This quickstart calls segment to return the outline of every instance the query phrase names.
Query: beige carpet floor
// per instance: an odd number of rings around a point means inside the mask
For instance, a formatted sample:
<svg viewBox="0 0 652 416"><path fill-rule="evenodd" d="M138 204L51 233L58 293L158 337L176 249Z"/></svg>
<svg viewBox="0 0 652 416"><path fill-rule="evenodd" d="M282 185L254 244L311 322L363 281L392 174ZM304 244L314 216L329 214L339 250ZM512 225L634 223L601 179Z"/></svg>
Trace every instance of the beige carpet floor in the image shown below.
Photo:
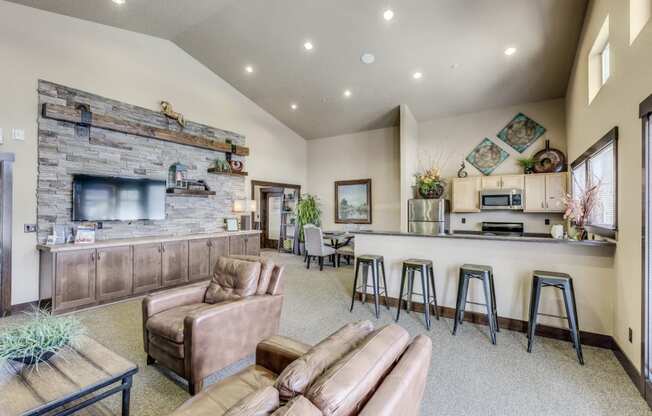
<svg viewBox="0 0 652 416"><path fill-rule="evenodd" d="M411 315L401 314L400 324L413 335L425 333L433 339L433 357L422 407L422 415L454 416L471 415L584 415L588 416L615 415L652 415L611 351L588 347L584 349L586 365L580 366L569 343L538 337L532 355L526 352L525 334L505 330L499 333L497 346L492 346L488 339L486 327L465 324L456 337L451 336L452 320L433 321L432 331L426 331L420 313ZM356 303L353 313L349 312L353 269L349 267L306 270L299 256L264 253L287 265L286 278L286 294L280 333L310 343L315 343L348 322L363 319L374 319L371 305ZM135 378L132 393L132 416L165 416L189 397L182 382L157 366L146 366L142 345L140 300L135 300L77 313L92 336L108 347L138 364L140 369ZM253 361L252 356L210 377L209 383L236 372ZM395 310L382 309L378 325L393 322ZM0 320L0 328L19 322L22 318L18 316ZM111 409L118 410L118 398L106 402Z"/></svg>

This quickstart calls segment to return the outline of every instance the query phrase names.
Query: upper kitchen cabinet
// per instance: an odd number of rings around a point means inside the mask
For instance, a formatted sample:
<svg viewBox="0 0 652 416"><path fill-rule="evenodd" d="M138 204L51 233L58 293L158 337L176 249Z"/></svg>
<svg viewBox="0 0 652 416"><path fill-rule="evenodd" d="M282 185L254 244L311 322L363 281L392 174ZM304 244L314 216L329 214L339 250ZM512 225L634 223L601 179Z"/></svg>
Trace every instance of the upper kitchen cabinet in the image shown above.
<svg viewBox="0 0 652 416"><path fill-rule="evenodd" d="M565 209L563 201L567 188L567 173L556 173L550 174L525 175L525 197L524 212L564 212Z"/></svg>
<svg viewBox="0 0 652 416"><path fill-rule="evenodd" d="M481 178L476 176L477 177L457 178L453 179L452 196L452 211L457 213L480 212L480 202L479 193L482 186L482 182Z"/></svg>
<svg viewBox="0 0 652 416"><path fill-rule="evenodd" d="M482 190L512 189L524 189L524 175L496 175L494 176L485 176L481 178Z"/></svg>

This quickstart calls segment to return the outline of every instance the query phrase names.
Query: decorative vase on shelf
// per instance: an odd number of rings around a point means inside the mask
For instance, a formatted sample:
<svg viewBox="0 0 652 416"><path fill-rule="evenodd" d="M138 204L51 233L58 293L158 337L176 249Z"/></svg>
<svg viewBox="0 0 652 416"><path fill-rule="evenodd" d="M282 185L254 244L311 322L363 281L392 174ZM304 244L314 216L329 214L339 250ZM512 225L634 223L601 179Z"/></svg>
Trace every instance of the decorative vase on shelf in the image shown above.
<svg viewBox="0 0 652 416"><path fill-rule="evenodd" d="M572 225L573 226L569 227L568 234L569 238L573 240L579 240L577 241L585 240L587 237L587 232L584 226Z"/></svg>
<svg viewBox="0 0 652 416"><path fill-rule="evenodd" d="M435 183L429 186L419 186L419 193L423 199L438 199L442 197L445 191L445 186L441 183Z"/></svg>

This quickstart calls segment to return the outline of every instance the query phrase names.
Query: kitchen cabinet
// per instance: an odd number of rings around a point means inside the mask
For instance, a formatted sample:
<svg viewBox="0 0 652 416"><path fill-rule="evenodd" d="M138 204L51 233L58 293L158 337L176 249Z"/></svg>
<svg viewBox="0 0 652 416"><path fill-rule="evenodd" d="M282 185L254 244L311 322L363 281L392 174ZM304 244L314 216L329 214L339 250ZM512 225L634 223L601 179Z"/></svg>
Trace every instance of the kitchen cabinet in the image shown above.
<svg viewBox="0 0 652 416"><path fill-rule="evenodd" d="M213 277L214 267L218 257L223 256L229 256L229 237L220 237L218 238L214 238L210 240L210 276Z"/></svg>
<svg viewBox="0 0 652 416"><path fill-rule="evenodd" d="M474 212L480 212L480 202L479 193L481 189L481 177L468 177L466 178L456 178L453 180L452 195L452 211L457 213Z"/></svg>
<svg viewBox="0 0 652 416"><path fill-rule="evenodd" d="M97 248L96 282L97 286L97 296L99 301L112 300L129 296L132 294L133 280L133 271L132 250L131 246L123 246L119 247Z"/></svg>
<svg viewBox="0 0 652 416"><path fill-rule="evenodd" d="M95 304L97 300L95 286L95 272L96 268L95 249L85 249L68 252L59 253L56 257L54 274L56 278L54 286L54 290L53 309L74 309L83 306L90 306Z"/></svg>
<svg viewBox="0 0 652 416"><path fill-rule="evenodd" d="M256 256L260 256L260 250L261 246L260 241L260 235L244 235L245 243L245 251L247 255Z"/></svg>
<svg viewBox="0 0 652 416"><path fill-rule="evenodd" d="M491 176L485 176L481 178L482 186L482 190L512 189L524 189L524 175L493 175Z"/></svg>
<svg viewBox="0 0 652 416"><path fill-rule="evenodd" d="M245 255L246 252L245 239L243 235L239 235L235 236L229 236L229 255Z"/></svg>
<svg viewBox="0 0 652 416"><path fill-rule="evenodd" d="M133 248L133 294L139 294L160 288L162 284L161 280L162 272L162 252L161 243L135 245Z"/></svg>
<svg viewBox="0 0 652 416"><path fill-rule="evenodd" d="M166 287L179 284L188 281L188 241L174 241L170 242L164 242L162 245L162 286Z"/></svg>
<svg viewBox="0 0 652 416"><path fill-rule="evenodd" d="M211 239L199 239L189 241L189 261L188 259L189 268L188 277L189 281L196 281L209 279L211 276L211 266L210 249Z"/></svg>
<svg viewBox="0 0 652 416"><path fill-rule="evenodd" d="M551 174L534 174L525 176L525 197L524 212L543 212L558 213L564 211L564 206L563 199L566 192L566 183L567 173L553 173Z"/></svg>

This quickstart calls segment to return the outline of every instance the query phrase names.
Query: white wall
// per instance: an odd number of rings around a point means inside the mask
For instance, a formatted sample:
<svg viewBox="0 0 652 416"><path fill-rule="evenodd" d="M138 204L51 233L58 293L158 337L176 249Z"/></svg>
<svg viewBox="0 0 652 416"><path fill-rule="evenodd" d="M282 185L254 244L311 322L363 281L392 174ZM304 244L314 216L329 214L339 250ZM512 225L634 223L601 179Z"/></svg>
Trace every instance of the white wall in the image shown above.
<svg viewBox="0 0 652 416"><path fill-rule="evenodd" d="M568 151L571 159L575 158L615 126L619 127L618 159L618 192L618 245L615 261L615 275L610 287L603 288L614 293L614 338L634 366L640 369L641 361L641 300L642 296L641 275L642 184L641 165L642 144L641 133L641 122L638 116L639 104L652 93L652 26L649 22L630 47L629 0L592 0L589 5L574 67L567 92L567 123ZM602 24L608 15L610 19L610 39L612 76L588 106L588 56L592 45ZM633 329L633 342L628 342L628 327Z"/></svg>
<svg viewBox="0 0 652 416"><path fill-rule="evenodd" d="M400 230L405 233L408 229L408 218L407 201L414 197L412 187L415 180L413 176L417 173L418 167L419 127L418 122L413 114L407 105L400 105L400 197Z"/></svg>
<svg viewBox="0 0 652 416"><path fill-rule="evenodd" d="M15 152L14 197L12 304L36 300L38 296L38 255L35 249L36 235L23 233L23 223L36 223L37 133L37 79L44 79L147 108L156 109L161 98L171 101L177 111L184 113L187 119L246 135L251 154L246 164L250 179L306 184L306 141L241 94L228 84L169 41L41 11L0 0L0 127L6 132L0 152ZM23 143L11 140L6 133L13 128L26 129L26 139Z"/></svg>
<svg viewBox="0 0 652 416"><path fill-rule="evenodd" d="M372 225L361 225L361 228L379 230L398 230L400 225L399 146L398 128L387 128L382 129L313 140L308 140L308 183L307 192L317 195L320 201L322 210L322 225L325 230L344 230L344 225L334 223L334 181L372 178Z"/></svg>

